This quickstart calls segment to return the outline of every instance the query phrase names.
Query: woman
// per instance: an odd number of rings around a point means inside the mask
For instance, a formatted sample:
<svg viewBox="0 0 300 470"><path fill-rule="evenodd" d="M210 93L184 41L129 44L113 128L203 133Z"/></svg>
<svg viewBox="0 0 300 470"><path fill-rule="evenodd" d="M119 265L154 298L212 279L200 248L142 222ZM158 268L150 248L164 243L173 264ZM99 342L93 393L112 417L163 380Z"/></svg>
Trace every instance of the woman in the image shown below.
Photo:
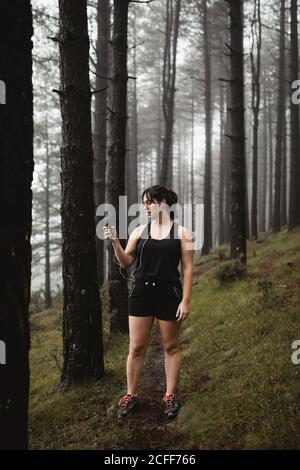
<svg viewBox="0 0 300 470"><path fill-rule="evenodd" d="M112 238L115 255L120 265L125 268L131 266L136 259L138 263L132 273L134 277L134 283L129 293L128 305L130 346L127 361L127 393L119 401L118 417L124 417L138 405L137 388L139 380L144 364L144 359L154 319L156 317L160 331L165 357L166 391L162 401L165 413L169 417L175 417L180 406L176 399L175 390L181 364L180 339L180 332L181 322L189 315L189 305L192 287L192 275L193 247L190 235L185 227L179 225L175 222L173 213L166 209L177 202L177 196L175 192L159 185L155 185L145 190L142 195L142 200L150 221L147 225L140 225L131 233L125 251L121 246L114 228L104 227L104 239ZM178 265L180 261L183 275L183 287L180 281L180 274L178 270Z"/></svg>

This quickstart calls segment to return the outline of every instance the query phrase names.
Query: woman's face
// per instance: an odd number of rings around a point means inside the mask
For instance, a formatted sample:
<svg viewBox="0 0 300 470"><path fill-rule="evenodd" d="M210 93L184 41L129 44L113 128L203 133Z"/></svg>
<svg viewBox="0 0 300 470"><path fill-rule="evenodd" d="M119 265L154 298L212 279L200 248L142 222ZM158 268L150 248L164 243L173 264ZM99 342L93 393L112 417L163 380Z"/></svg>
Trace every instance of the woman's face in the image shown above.
<svg viewBox="0 0 300 470"><path fill-rule="evenodd" d="M153 219L156 218L161 210L161 203L159 203L156 199L150 200L148 196L147 198L147 195L144 195L143 200L143 205L145 210L147 211L148 217Z"/></svg>

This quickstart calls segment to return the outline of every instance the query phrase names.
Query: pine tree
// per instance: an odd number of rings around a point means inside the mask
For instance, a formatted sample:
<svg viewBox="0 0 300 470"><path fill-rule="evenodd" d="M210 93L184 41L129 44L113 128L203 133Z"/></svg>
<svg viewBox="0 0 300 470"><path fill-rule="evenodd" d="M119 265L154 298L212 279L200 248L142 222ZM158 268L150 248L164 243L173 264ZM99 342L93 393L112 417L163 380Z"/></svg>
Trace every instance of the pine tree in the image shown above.
<svg viewBox="0 0 300 470"><path fill-rule="evenodd" d="M32 79L32 14L30 1L4 0L0 2L0 79L5 85L6 104L0 104L0 153L1 157L0 190L0 332L1 346L5 345L5 363L0 365L0 449L26 449L28 445L27 429L28 425L29 363L29 324L28 311L31 283L31 252L32 194L31 187L33 171L33 102Z"/></svg>
<svg viewBox="0 0 300 470"><path fill-rule="evenodd" d="M61 103L62 123L61 170L62 196L62 205L61 209L62 223L63 297L63 344L64 362L61 379L60 390L63 391L75 384L101 379L104 371L103 360L101 305L97 283L95 237L95 211L93 193L93 156L91 122L91 94L89 78L89 41L87 27L87 0L79 0L74 3L70 0L59 0L60 26L59 38L60 56L61 88L59 92Z"/></svg>
<svg viewBox="0 0 300 470"><path fill-rule="evenodd" d="M231 90L231 102L229 107L231 120L231 193L231 258L239 258L242 263L246 263L246 175L245 152L245 135L244 112L244 75L243 22L243 2L240 0L228 0L230 19L230 42L229 46L230 54L231 80L230 78Z"/></svg>
<svg viewBox="0 0 300 470"><path fill-rule="evenodd" d="M116 213L116 227L119 234L119 226L118 222L120 210L128 209L119 207L119 196L125 195L125 169L126 145L127 101L127 83L128 79L127 66L127 45L128 23L128 12L129 0L114 0L113 28L112 45L112 74L111 78L112 90L112 97L111 108L109 117L110 121L110 139L108 151L106 201L114 206ZM127 300L127 282L121 275L118 267L114 260L113 249L111 245L108 245L108 276L110 323L110 328L112 332L128 332ZM123 246L125 245L124 240L120 240Z"/></svg>

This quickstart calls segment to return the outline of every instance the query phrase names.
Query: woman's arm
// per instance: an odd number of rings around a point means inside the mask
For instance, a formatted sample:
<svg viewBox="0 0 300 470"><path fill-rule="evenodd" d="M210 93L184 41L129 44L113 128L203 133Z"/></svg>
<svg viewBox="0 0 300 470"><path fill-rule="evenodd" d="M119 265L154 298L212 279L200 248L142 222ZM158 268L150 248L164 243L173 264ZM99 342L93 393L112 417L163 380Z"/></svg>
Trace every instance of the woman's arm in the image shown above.
<svg viewBox="0 0 300 470"><path fill-rule="evenodd" d="M119 263L123 268L127 268L131 266L135 259L135 253L137 245L138 240L141 234L144 227L142 226L136 227L132 232L128 240L125 250L123 248L118 238L116 230L114 226L112 226L111 229L108 227L104 227L104 239L112 239L112 243L114 250L116 258Z"/></svg>
<svg viewBox="0 0 300 470"><path fill-rule="evenodd" d="M193 263L194 247L193 242L191 236L186 228L182 226L181 231L181 262L183 277L183 297L182 301L189 304L191 296L192 289L193 269Z"/></svg>

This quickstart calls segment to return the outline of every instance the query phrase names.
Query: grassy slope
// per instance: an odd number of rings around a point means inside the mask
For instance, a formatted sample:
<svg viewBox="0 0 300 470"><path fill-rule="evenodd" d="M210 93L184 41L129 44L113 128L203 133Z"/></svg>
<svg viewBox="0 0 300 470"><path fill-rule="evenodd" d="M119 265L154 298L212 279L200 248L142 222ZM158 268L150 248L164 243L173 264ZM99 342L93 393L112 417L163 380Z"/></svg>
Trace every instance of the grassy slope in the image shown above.
<svg viewBox="0 0 300 470"><path fill-rule="evenodd" d="M291 363L291 343L300 336L300 230L289 234L285 233L268 237L263 243L249 243L248 274L244 280L227 285L220 285L214 275L219 262L211 259L210 270L200 276L194 289L192 313L186 333L188 344L184 354L186 367L182 376L182 386L185 391L186 404L179 418L179 428L188 434L192 442L199 448L235 448L239 449L264 448L300 448L299 414L300 410L300 368ZM264 295L257 287L257 280L262 277L271 279L274 287Z"/></svg>
<svg viewBox="0 0 300 470"><path fill-rule="evenodd" d="M180 383L183 405L178 421L177 429L183 436L185 448L300 448L300 426L298 417L300 409L300 367L291 363L291 343L296 339L300 339L300 229L290 233L269 236L261 243L250 242L248 246L248 272L244 279L230 284L220 284L214 273L220 264L216 253L196 259L191 317L185 323L183 356L184 360ZM59 369L56 362L61 363L61 319L57 309L32 315L31 386L30 413L30 444L33 449L117 449L132 448L129 443L142 424L130 420L120 426L114 418L114 406L125 385L125 363L128 341L125 336L110 337L105 329L106 377L100 383L77 388L63 395L59 395L56 390L59 379ZM262 291L258 289L257 280L262 277L272 280L273 288Z"/></svg>

